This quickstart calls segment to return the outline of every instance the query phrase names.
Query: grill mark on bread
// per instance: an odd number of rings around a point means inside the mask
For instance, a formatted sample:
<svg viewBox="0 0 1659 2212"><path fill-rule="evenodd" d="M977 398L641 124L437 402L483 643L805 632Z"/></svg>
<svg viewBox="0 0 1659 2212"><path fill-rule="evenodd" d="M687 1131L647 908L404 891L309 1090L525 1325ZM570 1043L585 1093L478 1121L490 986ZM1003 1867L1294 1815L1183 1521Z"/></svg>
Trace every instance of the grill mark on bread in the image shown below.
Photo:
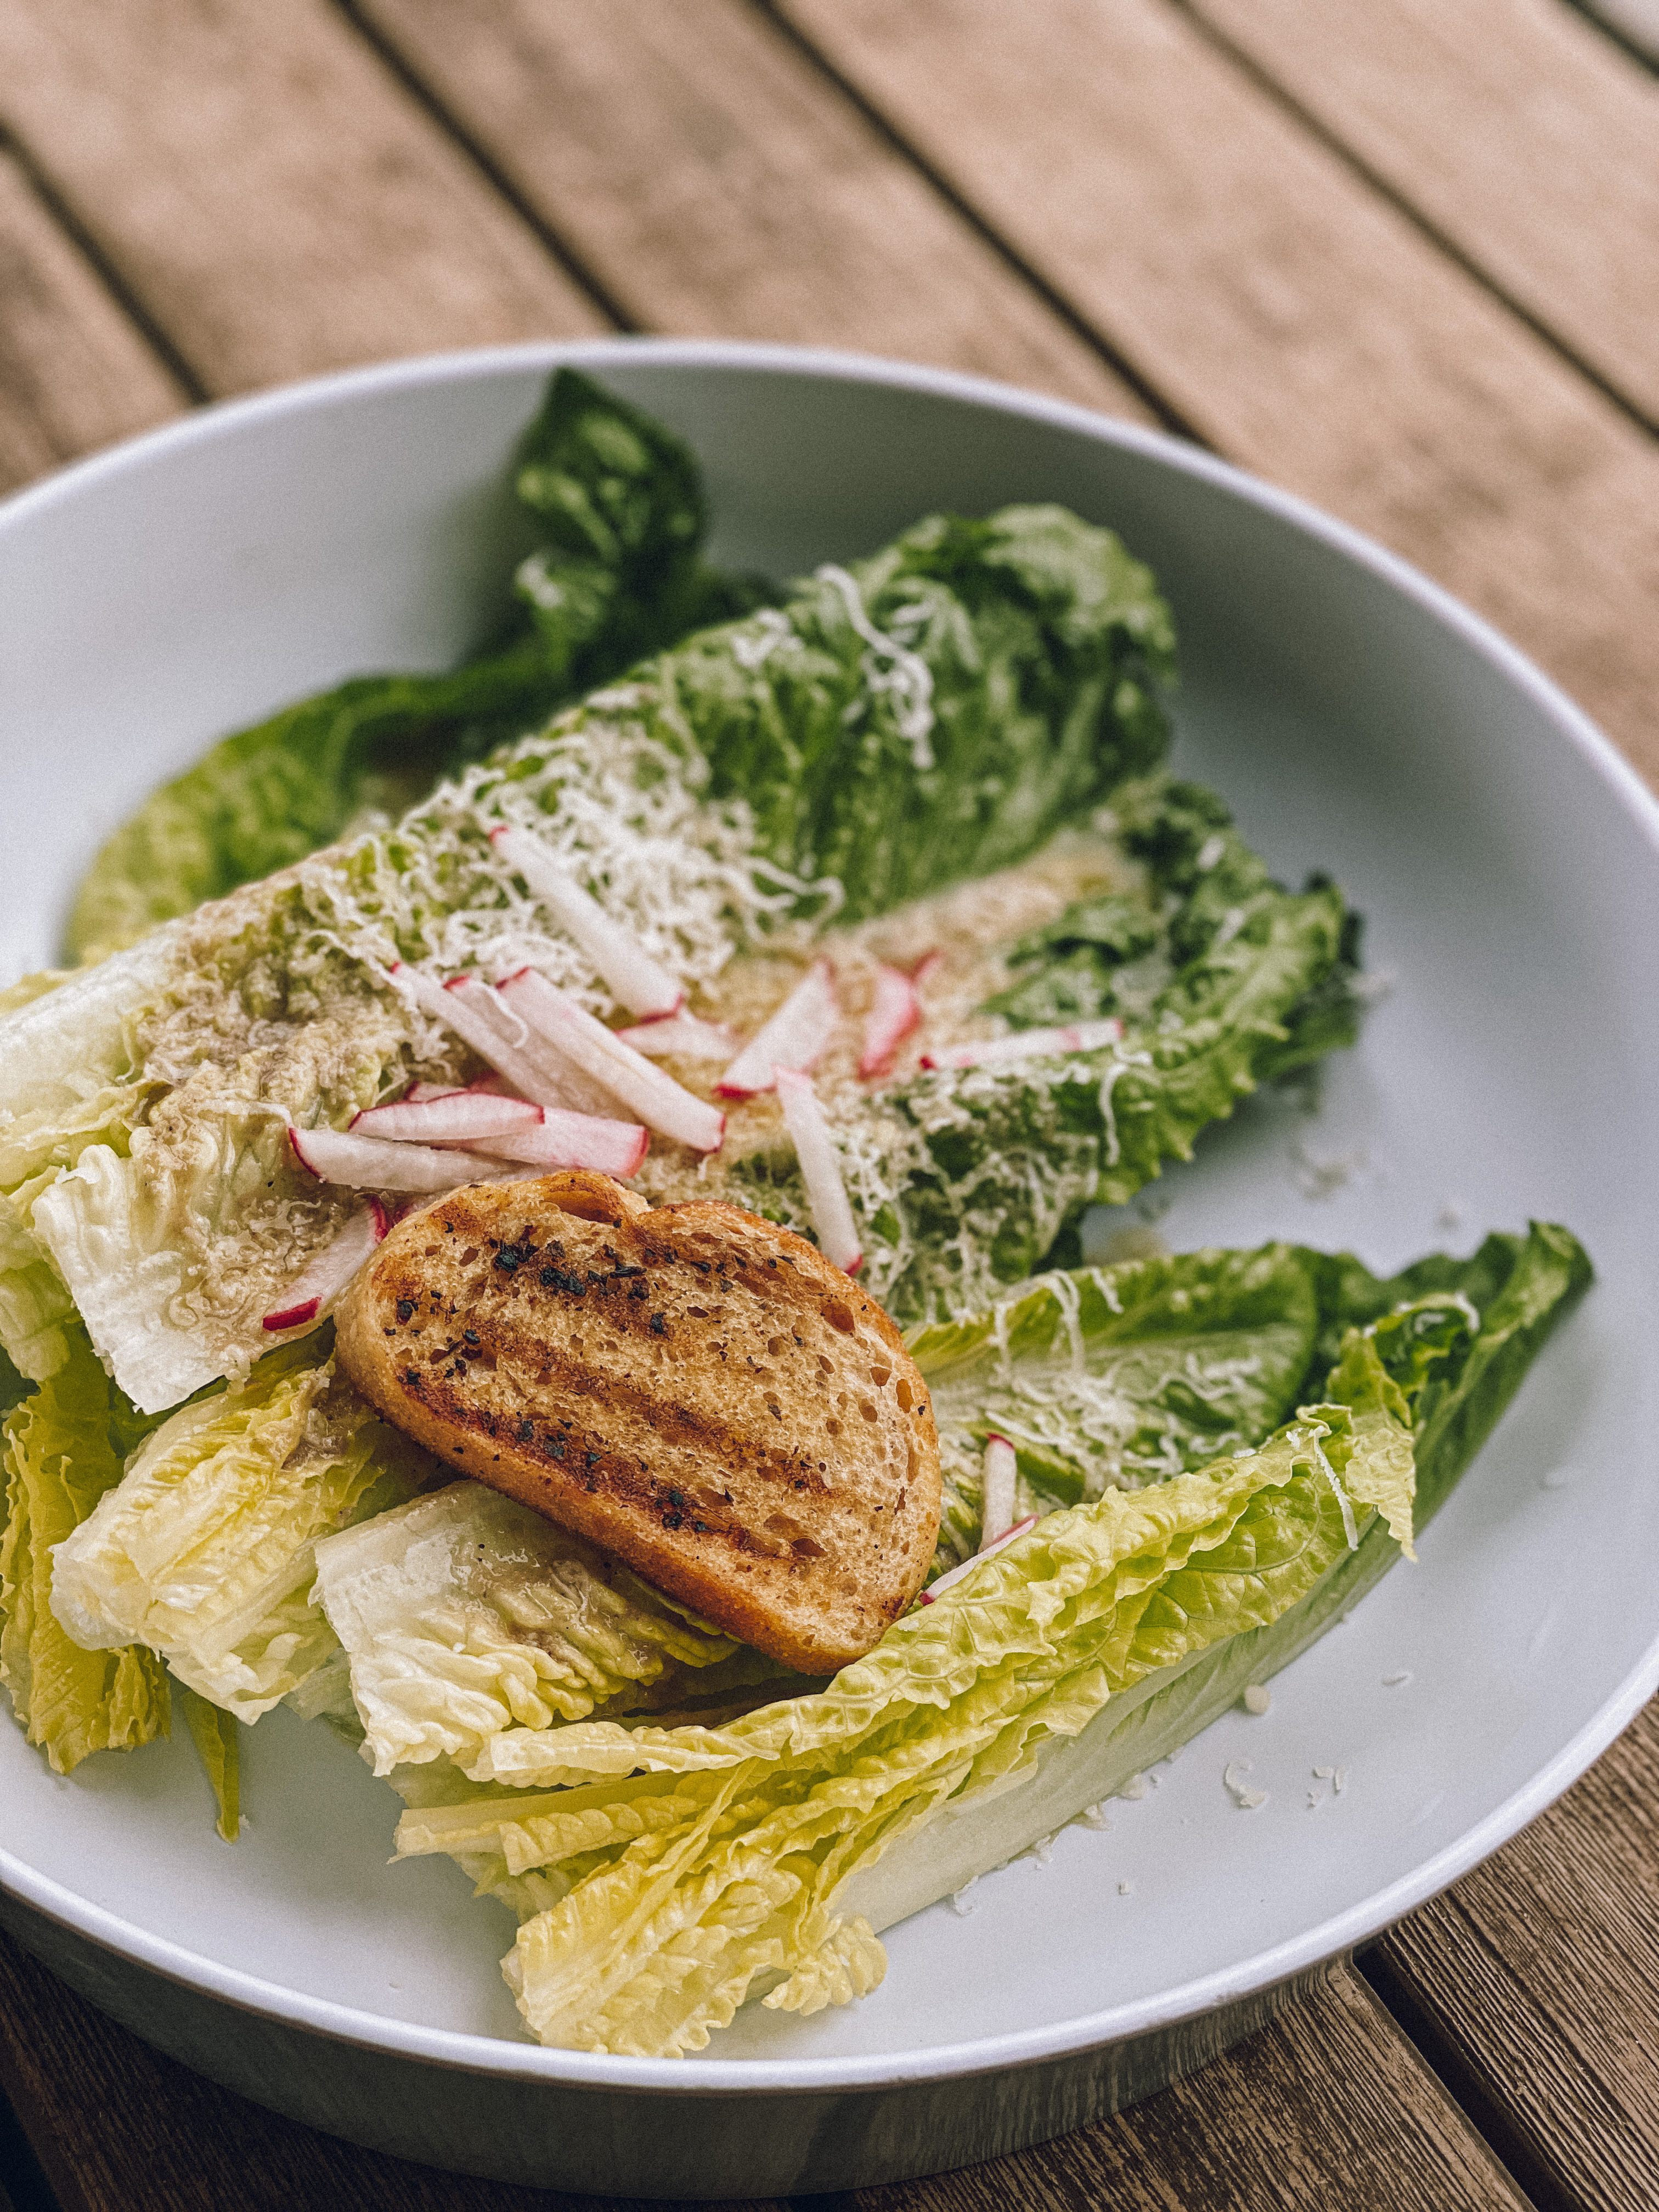
<svg viewBox="0 0 1659 2212"><path fill-rule="evenodd" d="M643 1576L760 1650L805 1672L825 1673L867 1650L916 1594L933 1554L939 1512L937 1442L927 1391L888 1316L803 1240L718 1201L655 1209L600 1176L571 1171L525 1184L476 1188L447 1195L398 1225L361 1274L337 1316L341 1358L364 1395L454 1468L504 1490L615 1552Z"/></svg>

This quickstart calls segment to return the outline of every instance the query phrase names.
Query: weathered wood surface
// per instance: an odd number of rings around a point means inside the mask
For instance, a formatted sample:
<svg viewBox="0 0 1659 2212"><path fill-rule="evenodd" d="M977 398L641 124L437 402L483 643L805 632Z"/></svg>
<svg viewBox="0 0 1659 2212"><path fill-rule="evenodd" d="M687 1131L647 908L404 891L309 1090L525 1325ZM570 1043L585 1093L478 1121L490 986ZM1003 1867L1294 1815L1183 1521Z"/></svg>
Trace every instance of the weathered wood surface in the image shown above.
<svg viewBox="0 0 1659 2212"><path fill-rule="evenodd" d="M611 321L349 22L324 0L125 0L117 8L87 0L7 0L0 8L0 120L206 391L216 396L385 356L526 337L588 335L611 328Z"/></svg>
<svg viewBox="0 0 1659 2212"><path fill-rule="evenodd" d="M166 419L185 404L186 394L40 199L16 159L0 150L0 493L92 450Z"/></svg>
<svg viewBox="0 0 1659 2212"><path fill-rule="evenodd" d="M1374 532L1516 635L1601 720L1651 778L1659 779L1659 693L1650 631L1659 591L1659 449L1628 417L1277 104L1165 0L1050 0L1030 9L984 0L775 0L787 15L970 205L1219 451Z"/></svg>
<svg viewBox="0 0 1659 2212"><path fill-rule="evenodd" d="M1559 0L1370 0L1359 9L1336 0L1185 0L1193 15L1218 30L1479 273L1644 416L1650 428L1659 424L1659 80Z"/></svg>
<svg viewBox="0 0 1659 2212"><path fill-rule="evenodd" d="M1506 1850L1384 1938L1368 1964L1376 1985L1533 2185L1538 2199L1608 2212L1659 2204L1659 1706L1650 1706L1571 1792Z"/></svg>
<svg viewBox="0 0 1659 2212"><path fill-rule="evenodd" d="M1115 2212L1328 2212L1336 2177L1347 2212L1525 2212L1525 2198L1369 1990L1350 1970L1343 1969L1258 2037L1143 2106L1013 2160L834 2200L840 2212L996 2212L1014 2203L1042 2212L1078 2212L1107 2204ZM46 2157L50 2181L70 2212L623 2212L622 2204L440 2175L314 2135L187 2073L58 1988L27 1954L0 1938L0 2078Z"/></svg>
<svg viewBox="0 0 1659 2212"><path fill-rule="evenodd" d="M0 208L0 482L17 482L186 403L353 360L499 337L638 327L797 338L944 361L1194 426L1223 452L1370 528L1492 614L1594 708L1650 775L1659 769L1659 461L1633 415L1654 411L1654 82L1553 0L1382 0L1357 16L1327 0L1053 0L1012 9L988 0L359 0L360 19L324 0L1 1ZM1651 1709L1552 1814L1251 2045L1129 2115L1012 2161L850 2201L862 2212L957 2212L1005 2203L1176 2208L1520 2204L1482 2134L1540 2208L1659 2203L1659 1717ZM160 2060L9 1953L0 1958L0 2053L64 2207L362 2204L507 2212L557 2201L399 2167L276 2121Z"/></svg>
<svg viewBox="0 0 1659 2212"><path fill-rule="evenodd" d="M1149 410L1102 359L921 178L842 94L744 0L358 0L363 15L638 329L811 343L936 362L1050 390L1115 413L1147 418Z"/></svg>

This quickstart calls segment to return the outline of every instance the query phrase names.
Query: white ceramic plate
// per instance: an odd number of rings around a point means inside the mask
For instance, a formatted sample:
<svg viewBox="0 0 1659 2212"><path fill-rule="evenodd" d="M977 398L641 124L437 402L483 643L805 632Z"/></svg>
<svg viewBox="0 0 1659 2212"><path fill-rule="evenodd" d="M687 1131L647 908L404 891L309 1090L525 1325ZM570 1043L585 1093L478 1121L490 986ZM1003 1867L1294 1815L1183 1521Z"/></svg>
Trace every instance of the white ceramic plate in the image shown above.
<svg viewBox="0 0 1659 2212"><path fill-rule="evenodd" d="M516 550L503 465L554 362L576 360L690 437L708 472L720 557L784 574L871 549L925 510L1053 497L1118 528L1170 593L1183 636L1176 767L1217 785L1282 875L1329 868L1368 917L1368 963L1396 979L1357 1049L1331 1065L1317 1115L1255 1101L1140 1203L1173 1247L1288 1237L1355 1250L1381 1269L1537 1216L1565 1221L1588 1243L1600 1276L1421 1548L1275 1686L1268 1717L1225 1718L1097 1832L1078 1828L976 1886L967 1917L939 1905L891 1933L887 1984L861 2006L801 2022L756 2010L690 2063L602 2059L526 2045L496 1968L512 1923L441 1862L385 1867L398 1802L325 1734L273 1714L246 1741L245 1840L219 1844L187 1741L54 1779L12 1727L0 1727L0 1864L9 1923L101 2002L198 2065L323 2125L440 2161L576 2187L696 2195L839 2186L936 2167L1052 2131L1164 2079L1258 2017L1263 1994L1378 1929L1491 1851L1572 1781L1659 1678L1659 1595L1648 1559L1659 1465L1651 1355L1658 1280L1659 809L1583 718L1513 650L1419 576L1337 525L1177 444L1062 405L936 373L774 349L619 342L398 364L218 409L80 466L0 509L0 720L6 780L0 969L48 963L77 876L105 832L216 734L361 668L443 664L477 635ZM1269 1802L1240 1812L1220 1778L1238 1757ZM765 2100L765 2126L744 2124L732 2099Z"/></svg>

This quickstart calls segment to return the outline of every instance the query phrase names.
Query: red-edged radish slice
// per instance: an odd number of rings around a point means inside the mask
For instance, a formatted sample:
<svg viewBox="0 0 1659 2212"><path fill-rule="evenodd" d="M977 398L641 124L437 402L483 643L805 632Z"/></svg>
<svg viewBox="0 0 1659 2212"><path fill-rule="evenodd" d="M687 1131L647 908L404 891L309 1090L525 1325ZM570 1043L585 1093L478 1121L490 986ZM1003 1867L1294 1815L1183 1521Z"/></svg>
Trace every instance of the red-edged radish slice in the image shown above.
<svg viewBox="0 0 1659 2212"><path fill-rule="evenodd" d="M928 1069L957 1069L1012 1064L1030 1058L1095 1052L1122 1038L1122 1023L1115 1018L1105 1018L1073 1025L1030 1029L993 1039L984 1040L921 1055L921 1066Z"/></svg>
<svg viewBox="0 0 1659 2212"><path fill-rule="evenodd" d="M647 1127L696 1152L713 1152L725 1138L725 1115L674 1081L533 969L525 968L502 981L499 996L510 1014L521 1020L538 1041L629 1109Z"/></svg>
<svg viewBox="0 0 1659 2212"><path fill-rule="evenodd" d="M1032 1515L1024 1517L973 1558L955 1568L920 1593L920 1603L930 1603L970 1573L987 1559L1012 1542L1036 1526L1039 1516Z"/></svg>
<svg viewBox="0 0 1659 2212"><path fill-rule="evenodd" d="M994 1434L988 1439L983 1457L981 1553L993 1547L1014 1521L1018 1465L1015 1448L1006 1437Z"/></svg>
<svg viewBox="0 0 1659 2212"><path fill-rule="evenodd" d="M588 958L617 1001L641 1018L666 1017L684 1004L685 992L678 981L647 954L635 937L574 882L533 832L505 825L491 831L491 842L539 899L548 906Z"/></svg>
<svg viewBox="0 0 1659 2212"><path fill-rule="evenodd" d="M538 1123L469 1143L465 1148L475 1154L525 1164L548 1170L563 1168L590 1169L622 1180L636 1174L649 1148L647 1131L636 1124L544 1109Z"/></svg>
<svg viewBox="0 0 1659 2212"><path fill-rule="evenodd" d="M465 1090L424 1102L403 1101L373 1108L359 1114L350 1124L351 1134L398 1142L452 1143L485 1139L536 1127L541 1121L544 1109L529 1101L489 1092Z"/></svg>
<svg viewBox="0 0 1659 2212"><path fill-rule="evenodd" d="M794 1144L821 1251L834 1265L852 1275L862 1264L861 1245L827 1123L809 1076L796 1070L779 1066L775 1079L785 1124Z"/></svg>
<svg viewBox="0 0 1659 2212"><path fill-rule="evenodd" d="M477 1079L468 1085L413 1083L397 1104L427 1103L436 1098L458 1097L480 1093L512 1098L517 1096L505 1079L493 1071L487 1075Z"/></svg>
<svg viewBox="0 0 1659 2212"><path fill-rule="evenodd" d="M878 969L875 998L867 1018L858 1074L866 1080L886 1072L900 1044L919 1026L922 1019L922 1007L911 975L884 964Z"/></svg>
<svg viewBox="0 0 1659 2212"><path fill-rule="evenodd" d="M317 1253L286 1289L283 1304L265 1314L261 1325L265 1331L276 1332L305 1326L318 1319L325 1306L331 1303L347 1286L386 1233L391 1224L387 1211L373 1197L365 1206L354 1214L328 1245Z"/></svg>
<svg viewBox="0 0 1659 2212"><path fill-rule="evenodd" d="M672 1056L728 1061L742 1045L741 1036L726 1024L712 1023L681 1010L678 1013L613 1032L618 1040L647 1057Z"/></svg>
<svg viewBox="0 0 1659 2212"><path fill-rule="evenodd" d="M803 978L724 1072L716 1087L723 1096L750 1097L773 1088L776 1070L809 1071L832 1042L839 1014L831 968L826 959L816 960Z"/></svg>
<svg viewBox="0 0 1659 2212"><path fill-rule="evenodd" d="M419 969L398 963L391 971L395 987L405 992L426 1013L449 1027L523 1097L538 1105L580 1111L602 1102L589 1089L574 1096L571 1085L531 1049L523 1023L507 1012L494 991L474 977L463 975L443 985Z"/></svg>
<svg viewBox="0 0 1659 2212"><path fill-rule="evenodd" d="M498 1179L476 1155L459 1151L447 1152L407 1143L392 1143L324 1128L289 1129L290 1144L298 1163L321 1181L347 1187L380 1191L444 1193L469 1182Z"/></svg>

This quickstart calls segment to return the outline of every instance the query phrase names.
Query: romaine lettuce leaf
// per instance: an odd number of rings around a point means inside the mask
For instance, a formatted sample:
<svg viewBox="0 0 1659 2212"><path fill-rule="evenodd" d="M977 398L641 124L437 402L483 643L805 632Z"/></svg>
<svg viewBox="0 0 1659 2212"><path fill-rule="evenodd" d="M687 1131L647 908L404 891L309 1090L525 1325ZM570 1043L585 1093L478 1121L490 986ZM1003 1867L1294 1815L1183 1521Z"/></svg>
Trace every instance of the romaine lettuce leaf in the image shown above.
<svg viewBox="0 0 1659 2212"><path fill-rule="evenodd" d="M722 1729L666 1731L592 1721L555 1732L561 1772L579 1771L591 1753L601 1773L623 1738L641 1772L626 1784L574 1789L547 1798L409 1813L399 1826L399 1851L495 1849L510 1873L583 1868L566 1897L525 1924L505 1969L527 2022L546 2043L667 2056L702 2047L761 1978L785 1977L766 2002L807 2012L874 1985L884 1961L866 1923L836 1911L836 1893L860 1867L922 1828L943 1806L1016 1788L1048 1737L1076 1735L1111 1697L1219 1640L1279 1617L1347 1548L1345 1505L1391 1484L1373 1462L1410 1444L1393 1413L1331 1403L1309 1407L1252 1455L1049 1516L1026 1536L987 1559L939 1601L907 1617L820 1694L773 1704Z"/></svg>
<svg viewBox="0 0 1659 2212"><path fill-rule="evenodd" d="M239 1723L233 1714L180 1684L180 1698L187 1725L216 1799L217 1831L224 1841L234 1843L239 1838L240 1820Z"/></svg>
<svg viewBox="0 0 1659 2212"><path fill-rule="evenodd" d="M1195 787L1150 778L1115 792L1110 811L1124 854L1148 871L1144 897L1114 902L1156 918L1157 944L1112 970L1111 1006L1124 1024L1121 1040L1092 1053L1065 1052L1018 1063L921 1073L866 1094L838 1110L832 1133L863 1243L863 1281L904 1323L975 1311L1037 1270L1074 1257L1076 1223L1091 1203L1124 1203L1261 1083L1358 1034L1348 981L1355 930L1340 890L1321 879L1298 895L1282 889L1236 833L1222 802ZM734 1163L731 1182L738 1202L811 1238L816 1233L795 1158L786 1147Z"/></svg>
<svg viewBox="0 0 1659 2212"><path fill-rule="evenodd" d="M1431 1511L1509 1399L1533 1353L1588 1280L1588 1261L1567 1231L1536 1224L1528 1238L1492 1241L1471 1263L1433 1262L1384 1283L1350 1259L1297 1255L1318 1287L1318 1325L1372 1315L1342 1335L1327 1391L1255 1451L1235 1451L1210 1468L1053 1514L890 1632L818 1695L781 1700L720 1728L595 1723L497 1736L471 1765L472 1796L456 1783L409 1808L399 1828L399 1852L451 1851L525 1919L505 1970L528 2022L546 2042L668 2054L700 2048L749 1994L805 2011L872 1987L884 1962L873 1933L1034 1841L1187 1739L1345 1612L1413 1538L1415 1423ZM1052 1319L1036 1305L1024 1316L1039 1358L1052 1343ZM1391 1291L1419 1292L1389 1313Z"/></svg>
<svg viewBox="0 0 1659 2212"><path fill-rule="evenodd" d="M317 1594L349 1661L351 1692L377 1773L443 1757L470 1761L499 1733L578 1720L599 1707L635 1705L667 1674L714 1668L738 1652L735 1643L639 1581L622 1563L495 1490L463 1480L319 1543L316 1557Z"/></svg>
<svg viewBox="0 0 1659 2212"><path fill-rule="evenodd" d="M221 1389L176 1413L144 1441L121 1480L56 1550L51 1604L63 1631L88 1652L140 1644L161 1655L180 1683L248 1723L303 1685L336 1648L333 1632L311 1595L317 1540L400 1503L440 1476L434 1461L381 1420L335 1370L327 1340L312 1339L269 1353L240 1390Z"/></svg>
<svg viewBox="0 0 1659 2212"><path fill-rule="evenodd" d="M1269 1434L1297 1404L1322 1322L1313 1255L1276 1243L1247 1254L1218 1249L1047 1275L974 1317L913 1329L908 1344L929 1384L940 1438L945 1496L937 1567L941 1572L975 1552L981 1538L980 1491L984 1443L993 1432L1013 1443L1018 1460L1019 1516L1098 1498L1109 1486L1134 1487L1199 1467Z"/></svg>
<svg viewBox="0 0 1659 2212"><path fill-rule="evenodd" d="M67 1774L94 1750L134 1748L168 1729L169 1703L166 1673L149 1651L133 1646L88 1652L70 1639L51 1609L52 1554L120 1480L124 1460L149 1425L133 1415L77 1330L52 1376L9 1416L5 1426L5 1525L0 1534L0 1677L30 1741L44 1748L54 1770Z"/></svg>
<svg viewBox="0 0 1659 2212"><path fill-rule="evenodd" d="M70 949L86 959L131 945L158 924L294 863L374 814L397 817L440 780L541 723L568 701L690 629L744 613L769 594L755 579L719 577L697 559L707 522L698 468L681 441L575 370L558 370L515 458L513 486L538 542L519 569L516 606L482 653L453 672L357 677L222 741L189 771L164 786L104 845L82 886L70 926Z"/></svg>

